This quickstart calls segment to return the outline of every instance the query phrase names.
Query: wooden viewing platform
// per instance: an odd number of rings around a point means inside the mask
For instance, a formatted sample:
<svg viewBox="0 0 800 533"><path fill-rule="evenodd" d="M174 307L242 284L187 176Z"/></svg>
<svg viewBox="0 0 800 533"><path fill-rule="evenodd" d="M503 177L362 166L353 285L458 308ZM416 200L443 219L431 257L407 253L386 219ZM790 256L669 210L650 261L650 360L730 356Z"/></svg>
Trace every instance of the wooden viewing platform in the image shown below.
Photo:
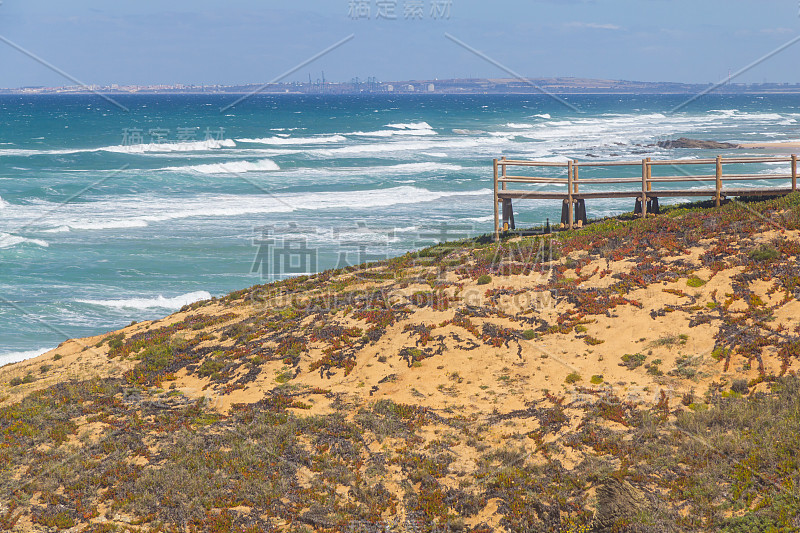
<svg viewBox="0 0 800 533"><path fill-rule="evenodd" d="M586 222L585 200L604 198L636 198L635 213L645 217L649 211L658 214L658 199L665 197L709 197L715 200L717 207L725 197L748 196L778 196L797 191L797 155L781 157L717 157L713 159L671 160L653 160L647 158L640 161L580 162L573 160L566 162L547 162L500 159L494 159L494 232L496 241L500 236L500 232L515 228L512 203L513 199L545 199L562 200L562 224L571 229ZM723 173L724 166L767 163L787 163L788 171L784 174L767 174ZM641 167L641 177L585 177L579 169L615 168L613 167ZM714 170L713 174L669 176L653 176L653 167L674 167L681 173L684 166L711 166ZM530 168L563 168L567 177L544 177L517 175L526 171L520 170L509 172L509 167ZM781 180L786 182L785 186L755 187L723 187L729 182L762 180ZM658 188L658 184L671 183L701 183L714 182L713 187L670 189ZM622 187L618 190L590 190L597 184L638 184L632 187ZM542 191L525 189L526 184L566 186L555 190ZM517 189L509 189L509 183Z"/></svg>

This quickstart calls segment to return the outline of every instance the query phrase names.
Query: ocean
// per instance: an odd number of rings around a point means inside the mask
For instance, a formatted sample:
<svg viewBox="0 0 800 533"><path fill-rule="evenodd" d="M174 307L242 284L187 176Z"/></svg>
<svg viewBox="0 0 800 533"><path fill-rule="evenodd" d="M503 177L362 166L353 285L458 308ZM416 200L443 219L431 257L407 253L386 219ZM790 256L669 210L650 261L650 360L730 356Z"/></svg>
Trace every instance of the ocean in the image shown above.
<svg viewBox="0 0 800 533"><path fill-rule="evenodd" d="M127 112L97 96L0 96L0 365L32 357L69 338L100 334L137 321L162 317L186 304L275 279L394 256L444 240L484 234L492 231L492 157L554 161L708 157L709 151L655 148L656 141L684 137L734 142L790 141L799 139L800 100L797 96L707 95L672 113L686 96L576 95L565 97L570 107L545 95L254 96L222 111L238 97L229 95L114 95ZM552 200L514 205L518 227L559 220L560 205ZM632 200L597 200L586 203L589 218L633 210ZM737 151L737 156L764 152Z"/></svg>

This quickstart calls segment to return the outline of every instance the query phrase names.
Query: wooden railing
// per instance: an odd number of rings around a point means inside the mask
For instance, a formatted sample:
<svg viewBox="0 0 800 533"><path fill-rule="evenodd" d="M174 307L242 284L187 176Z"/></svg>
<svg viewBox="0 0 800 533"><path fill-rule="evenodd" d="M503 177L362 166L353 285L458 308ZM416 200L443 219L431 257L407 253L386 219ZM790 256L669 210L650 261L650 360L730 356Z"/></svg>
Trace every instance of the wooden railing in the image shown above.
<svg viewBox="0 0 800 533"><path fill-rule="evenodd" d="M575 160L564 162L552 162L494 159L494 203L495 237L500 238L500 203L503 207L503 230L507 230L509 213L513 221L511 199L560 199L567 203L569 227L574 227L574 202L594 198L635 198L640 201L642 216L647 216L647 201L663 197L707 196L713 198L718 207L725 196L771 196L787 194L797 190L797 155L780 157L717 157L713 159L671 160L654 160L647 158L640 161L582 162ZM724 173L726 165L786 163L788 168L786 173L770 174ZM641 177L587 177L580 169L609 168L615 167L641 167ZM727 182L756 181L779 180L787 182L785 187L745 188L724 187ZM514 168L553 168L562 169L566 177L553 177L518 175L525 171ZM658 188L658 184L675 183L704 183L713 182L713 188L671 189ZM566 190L561 189L542 191L526 189L510 189L508 185L515 186L537 184L564 186ZM593 186L602 184L637 184L632 188L622 188L618 190L591 190ZM705 174L683 173L683 167L707 166L713 167L713 173ZM653 167L674 167L682 175L653 175Z"/></svg>

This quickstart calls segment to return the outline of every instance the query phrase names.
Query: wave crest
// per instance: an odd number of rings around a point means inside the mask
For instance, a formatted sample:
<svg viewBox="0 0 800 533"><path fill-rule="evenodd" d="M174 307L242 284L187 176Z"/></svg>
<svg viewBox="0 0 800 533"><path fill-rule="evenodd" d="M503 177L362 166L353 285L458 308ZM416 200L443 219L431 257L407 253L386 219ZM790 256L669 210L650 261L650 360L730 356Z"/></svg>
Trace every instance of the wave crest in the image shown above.
<svg viewBox="0 0 800 533"><path fill-rule="evenodd" d="M263 159L255 162L243 161L236 161L198 165L175 167L167 167L159 170L170 171L184 171L195 172L203 174L234 174L255 171L276 171L281 169L274 161L267 159Z"/></svg>
<svg viewBox="0 0 800 533"><path fill-rule="evenodd" d="M49 245L47 242L39 239L30 239L7 233L0 232L0 249L6 248L10 248L19 244L27 243L34 244L41 247L48 247Z"/></svg>
<svg viewBox="0 0 800 533"><path fill-rule="evenodd" d="M341 142L346 141L346 137L339 135L334 135L330 136L310 137L300 137L296 138L280 136L276 136L267 138L250 138L236 139L236 142L243 143L277 145L296 145L319 144Z"/></svg>
<svg viewBox="0 0 800 533"><path fill-rule="evenodd" d="M78 299L77 302L91 305L124 309L124 308L141 310L153 308L166 309L179 309L184 306L190 304L203 300L207 300L211 298L211 294L205 291L197 291L170 298L165 298L162 294L155 298L134 298L115 300L90 300Z"/></svg>
<svg viewBox="0 0 800 533"><path fill-rule="evenodd" d="M224 148L232 148L236 147L236 143L231 139L225 139L221 140L211 140L187 142L162 143L131 145L121 145L104 147L96 150L120 153L135 153L133 154L156 152L180 152L201 151L214 150Z"/></svg>

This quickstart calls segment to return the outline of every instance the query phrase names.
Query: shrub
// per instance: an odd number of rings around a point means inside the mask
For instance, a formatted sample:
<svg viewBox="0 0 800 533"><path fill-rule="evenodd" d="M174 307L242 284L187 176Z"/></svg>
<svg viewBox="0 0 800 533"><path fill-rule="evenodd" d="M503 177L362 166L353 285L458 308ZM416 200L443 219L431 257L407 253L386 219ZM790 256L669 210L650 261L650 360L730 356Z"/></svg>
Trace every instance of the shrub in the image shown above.
<svg viewBox="0 0 800 533"><path fill-rule="evenodd" d="M63 356L59 354L55 354L53 357L53 361L57 361L61 359L62 357Z"/></svg>
<svg viewBox="0 0 800 533"><path fill-rule="evenodd" d="M659 366L662 362L661 359L655 359L649 364L645 366L647 373L655 376L659 376L663 375L663 371L660 370Z"/></svg>
<svg viewBox="0 0 800 533"><path fill-rule="evenodd" d="M648 345L651 347L655 347L664 346L668 347L677 344L686 344L689 338L689 336L685 334L674 335L672 334L667 334L653 341Z"/></svg>
<svg viewBox="0 0 800 533"><path fill-rule="evenodd" d="M735 379L730 388L734 392L744 395L748 394L749 390L748 381L745 379Z"/></svg>
<svg viewBox="0 0 800 533"><path fill-rule="evenodd" d="M533 329L529 329L524 331L523 331L522 335L524 339L528 340L532 340L538 337L538 334Z"/></svg>
<svg viewBox="0 0 800 533"><path fill-rule="evenodd" d="M122 339L116 338L109 340L108 345L110 349L118 349L122 348L123 344L123 343Z"/></svg>
<svg viewBox="0 0 800 533"><path fill-rule="evenodd" d="M593 375L590 380L591 383L596 385L599 384L603 383L604 379L605 378L601 375Z"/></svg>
<svg viewBox="0 0 800 533"><path fill-rule="evenodd" d="M477 283L478 285L482 285L489 284L492 280L491 276L484 274L478 278Z"/></svg>
<svg viewBox="0 0 800 533"><path fill-rule="evenodd" d="M702 286L706 284L706 281L696 276L691 276L687 281L687 285L690 287L697 288Z"/></svg>
<svg viewBox="0 0 800 533"><path fill-rule="evenodd" d="M566 383L571 384L575 383L581 380L582 379L579 373L575 372L571 372L573 373L568 374L565 380Z"/></svg>
<svg viewBox="0 0 800 533"><path fill-rule="evenodd" d="M626 354L622 356L622 363L620 363L620 366L624 366L632 370L642 365L646 359L646 356L640 353L634 354Z"/></svg>
<svg viewBox="0 0 800 533"><path fill-rule="evenodd" d="M749 252L750 259L756 261L760 262L764 262L771 261L778 258L780 254L775 248L771 246L766 244L762 244Z"/></svg>
<svg viewBox="0 0 800 533"><path fill-rule="evenodd" d="M713 349L711 356L716 360L721 361L727 358L731 353L731 349L723 346L718 346Z"/></svg>
<svg viewBox="0 0 800 533"><path fill-rule="evenodd" d="M202 377L206 377L211 376L218 373L225 365L225 363L221 361L213 359L206 359L197 370L198 375Z"/></svg>
<svg viewBox="0 0 800 533"><path fill-rule="evenodd" d="M30 372L22 378L16 377L11 379L9 383L12 386L18 386L22 384L26 384L34 382L35 380L34 376Z"/></svg>
<svg viewBox="0 0 800 533"><path fill-rule="evenodd" d="M149 346L143 350L139 357L141 361L140 365L145 372L157 373L167 368L173 361L173 349L167 342Z"/></svg>

